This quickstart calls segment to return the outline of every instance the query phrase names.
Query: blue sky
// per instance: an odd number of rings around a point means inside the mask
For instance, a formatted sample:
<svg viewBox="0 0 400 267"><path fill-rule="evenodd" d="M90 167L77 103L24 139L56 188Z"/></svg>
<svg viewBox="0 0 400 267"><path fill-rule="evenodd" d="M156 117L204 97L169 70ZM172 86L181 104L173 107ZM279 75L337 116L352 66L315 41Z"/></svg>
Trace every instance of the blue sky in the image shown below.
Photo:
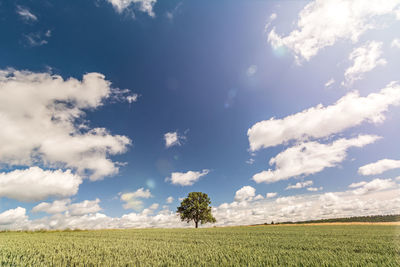
<svg viewBox="0 0 400 267"><path fill-rule="evenodd" d="M71 228L185 227L174 214L180 199L192 191L206 192L211 198L218 226L345 216L398 213L400 165L398 137L400 113L399 59L400 53L400 1L389 1L383 5L373 1L367 8L358 1L232 1L86 0L61 2L45 1L19 1L0 3L2 41L0 45L0 121L2 128L0 138L0 229Z"/></svg>

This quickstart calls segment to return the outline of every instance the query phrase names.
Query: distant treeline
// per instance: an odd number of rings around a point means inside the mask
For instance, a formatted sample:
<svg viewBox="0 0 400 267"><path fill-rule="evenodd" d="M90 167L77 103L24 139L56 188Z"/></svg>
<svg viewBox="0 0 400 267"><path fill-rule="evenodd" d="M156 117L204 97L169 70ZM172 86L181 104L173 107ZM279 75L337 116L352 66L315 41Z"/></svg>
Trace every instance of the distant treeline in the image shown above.
<svg viewBox="0 0 400 267"><path fill-rule="evenodd" d="M271 222L271 224L298 224L319 223L324 223L345 222L399 222L400 220L400 215L374 215L372 216L359 216L355 217L339 218L326 219L314 220L303 221L293 222L281 222L277 223ZM267 224L269 223L264 223Z"/></svg>

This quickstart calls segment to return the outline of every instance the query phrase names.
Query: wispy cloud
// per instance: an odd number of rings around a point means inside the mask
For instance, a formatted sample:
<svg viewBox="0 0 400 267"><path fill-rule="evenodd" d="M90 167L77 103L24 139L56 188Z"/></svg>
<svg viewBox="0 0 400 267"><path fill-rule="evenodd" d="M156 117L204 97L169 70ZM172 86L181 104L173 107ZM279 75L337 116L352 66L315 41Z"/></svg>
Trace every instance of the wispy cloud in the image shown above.
<svg viewBox="0 0 400 267"><path fill-rule="evenodd" d="M136 7L139 11L146 13L151 17L155 17L155 14L153 10L153 7L157 1L158 0L107 0L108 2L112 4L115 9L118 13L121 13L132 5Z"/></svg>
<svg viewBox="0 0 400 267"><path fill-rule="evenodd" d="M316 142L311 142L301 143L285 150L269 160L270 165L275 165L275 170L271 170L263 171L254 175L252 179L257 183L271 183L303 175L306 176L320 172L326 168L337 166L337 164L343 161L347 155L347 150L351 147L361 147L373 143L381 137L371 135L362 135L351 139L339 139L329 144L323 144Z"/></svg>
<svg viewBox="0 0 400 267"><path fill-rule="evenodd" d="M299 14L296 29L286 36L278 35L274 27L269 33L268 40L274 48L285 46L294 52L298 62L302 59L309 60L314 56L322 49L328 46L332 46L337 40L351 40L354 44L362 34L371 29L382 28L387 25L379 22L378 18L384 15L392 14L395 19L399 1L388 1L372 0L368 1L368 5L365 5L365 0L354 0L350 1L346 0L331 1L321 0L316 0L307 4Z"/></svg>
<svg viewBox="0 0 400 267"><path fill-rule="evenodd" d="M171 173L171 176L166 178L165 181L170 181L173 185L190 186L192 185L196 182L202 177L208 174L210 170L206 169L205 169L200 172L200 171L177 172L175 172Z"/></svg>
<svg viewBox="0 0 400 267"><path fill-rule="evenodd" d="M386 159L382 159L382 160L362 166L358 169L358 173L362 175L373 175L380 174L386 171L394 169L399 169L400 167L400 160Z"/></svg>
<svg viewBox="0 0 400 267"><path fill-rule="evenodd" d="M313 181L309 180L310 181L298 182L296 184L292 185L288 185L286 188L286 190L293 189L299 189L313 185Z"/></svg>
<svg viewBox="0 0 400 267"><path fill-rule="evenodd" d="M153 197L149 189L144 190L144 188L140 188L134 192L131 192L120 194L120 200L124 202L123 207L124 209L128 209L139 210L143 209L143 201L140 199L144 198L147 199Z"/></svg>
<svg viewBox="0 0 400 267"><path fill-rule="evenodd" d="M382 48L383 42L370 41L365 44L364 45L353 50L349 56L349 60L354 63L345 71L345 81L344 85L351 85L354 81L359 80L363 78L363 74L372 70L378 66L382 66L386 65L387 61L381 57L382 53Z"/></svg>
<svg viewBox="0 0 400 267"><path fill-rule="evenodd" d="M17 5L16 11L17 13L23 20L28 21L33 21L33 22L38 20L37 16L32 13L28 8L21 6Z"/></svg>
<svg viewBox="0 0 400 267"><path fill-rule="evenodd" d="M255 151L262 148L266 148L286 143L292 140L296 140L301 141L305 139L326 137L343 131L351 127L357 126L364 122L369 122L378 123L385 120L385 113L391 105L400 105L400 86L396 83L392 82L377 93L372 93L365 97L361 97L357 91L352 92L341 98L335 103L325 107L321 104L281 119L276 119L273 117L268 120L261 121L253 125L247 132L251 151Z"/></svg>

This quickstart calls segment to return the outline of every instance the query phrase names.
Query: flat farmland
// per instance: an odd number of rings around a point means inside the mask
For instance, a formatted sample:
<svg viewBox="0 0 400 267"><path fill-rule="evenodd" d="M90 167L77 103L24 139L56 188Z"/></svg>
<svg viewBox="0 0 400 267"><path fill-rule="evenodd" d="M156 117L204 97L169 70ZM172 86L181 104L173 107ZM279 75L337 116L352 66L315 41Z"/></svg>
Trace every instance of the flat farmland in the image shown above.
<svg viewBox="0 0 400 267"><path fill-rule="evenodd" d="M351 225L279 225L192 229L139 229L117 230L67 231L9 232L0 232L0 266L400 266L400 228L396 225Z"/></svg>

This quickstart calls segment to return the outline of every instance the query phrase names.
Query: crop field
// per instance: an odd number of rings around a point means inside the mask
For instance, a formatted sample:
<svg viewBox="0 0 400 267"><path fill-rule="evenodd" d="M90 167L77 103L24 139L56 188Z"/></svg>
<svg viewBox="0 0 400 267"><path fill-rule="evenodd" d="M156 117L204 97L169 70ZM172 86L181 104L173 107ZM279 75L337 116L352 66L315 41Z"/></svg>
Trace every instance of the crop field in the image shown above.
<svg viewBox="0 0 400 267"><path fill-rule="evenodd" d="M274 226L236 227L196 229L142 229L120 230L27 232L0 232L0 266L264 266L400 266L400 235L398 226L386 225L321 225L315 226L299 225L285 226Z"/></svg>

